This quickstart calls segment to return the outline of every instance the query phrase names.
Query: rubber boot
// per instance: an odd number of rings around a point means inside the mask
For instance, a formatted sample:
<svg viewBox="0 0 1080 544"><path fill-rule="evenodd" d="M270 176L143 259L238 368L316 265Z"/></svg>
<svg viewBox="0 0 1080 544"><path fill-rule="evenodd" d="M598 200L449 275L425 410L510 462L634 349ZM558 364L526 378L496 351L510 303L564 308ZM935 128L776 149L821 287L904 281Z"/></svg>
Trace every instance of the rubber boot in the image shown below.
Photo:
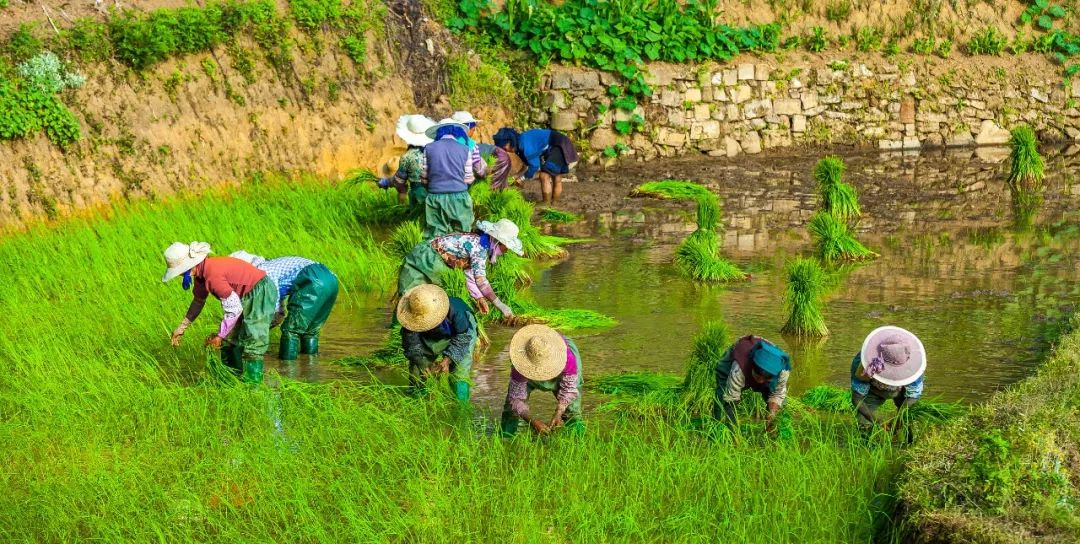
<svg viewBox="0 0 1080 544"><path fill-rule="evenodd" d="M296 360L299 354L301 341L300 337L292 333L283 331L280 340L279 359L286 361Z"/></svg>
<svg viewBox="0 0 1080 544"><path fill-rule="evenodd" d="M451 385L455 398L459 401L464 402L468 402L470 397L470 386L468 382L462 381L452 382Z"/></svg>
<svg viewBox="0 0 1080 544"><path fill-rule="evenodd" d="M242 366L244 367L242 380L246 383L258 384L262 382L263 376L263 358L261 357L245 359Z"/></svg>
<svg viewBox="0 0 1080 544"><path fill-rule="evenodd" d="M504 412L500 424L502 436L509 438L516 435L520 422L519 418L511 414Z"/></svg>
<svg viewBox="0 0 1080 544"><path fill-rule="evenodd" d="M240 375L243 369L242 358L242 349L240 346L233 344L228 344L221 347L220 351L222 363L236 375Z"/></svg>
<svg viewBox="0 0 1080 544"><path fill-rule="evenodd" d="M300 353L311 355L318 355L319 338L318 334L313 334L311 335L304 335L300 337Z"/></svg>

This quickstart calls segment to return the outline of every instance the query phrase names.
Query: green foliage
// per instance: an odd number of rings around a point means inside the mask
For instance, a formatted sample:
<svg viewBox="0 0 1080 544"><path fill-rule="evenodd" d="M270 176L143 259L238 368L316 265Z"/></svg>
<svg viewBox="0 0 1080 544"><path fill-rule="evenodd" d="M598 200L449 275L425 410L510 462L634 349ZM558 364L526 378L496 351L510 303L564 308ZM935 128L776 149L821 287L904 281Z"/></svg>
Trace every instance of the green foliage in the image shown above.
<svg viewBox="0 0 1080 544"><path fill-rule="evenodd" d="M80 138L80 125L73 115L54 93L44 91L20 79L10 80L0 79L0 140L6 140L30 137L43 129L51 142L65 149Z"/></svg>
<svg viewBox="0 0 1080 544"><path fill-rule="evenodd" d="M341 0L288 0L290 12L300 28L310 32L321 29L325 25L339 25L342 12Z"/></svg>
<svg viewBox="0 0 1080 544"><path fill-rule="evenodd" d="M852 12L853 8L851 0L837 0L829 3L826 8L825 13L826 19L833 22L839 23L847 20Z"/></svg>
<svg viewBox="0 0 1080 544"><path fill-rule="evenodd" d="M813 27L809 36L808 35L804 40L807 49L812 52L819 53L823 51L828 47L830 40L825 30L821 27Z"/></svg>
<svg viewBox="0 0 1080 544"><path fill-rule="evenodd" d="M66 49L74 53L82 62L104 62L113 56L112 45L109 38L107 27L96 20L89 18L80 18L75 21L72 27L63 31L61 35Z"/></svg>
<svg viewBox="0 0 1080 544"><path fill-rule="evenodd" d="M874 258L878 255L868 249L856 240L850 232L848 225L831 214L823 210L817 212L810 221L809 229L815 241L818 256L827 263L848 262L862 261Z"/></svg>
<svg viewBox="0 0 1080 544"><path fill-rule="evenodd" d="M829 332L821 312L821 297L826 287L826 272L815 259L798 258L787 265L788 282L784 298L784 302L788 312L788 319L781 329L782 333L803 338L812 338L828 336Z"/></svg>
<svg viewBox="0 0 1080 544"><path fill-rule="evenodd" d="M1015 190L1036 191L1041 189L1045 173L1045 160L1038 152L1038 140L1033 129L1027 125L1021 125L1011 130L1010 145L1010 172L1008 180L1010 184Z"/></svg>
<svg viewBox="0 0 1080 544"><path fill-rule="evenodd" d="M1004 50L1008 43L1007 39L997 28L988 26L978 33L971 37L967 45L967 50L970 55L1000 55Z"/></svg>
<svg viewBox="0 0 1080 544"><path fill-rule="evenodd" d="M551 208L546 208L540 212L540 220L549 223L570 223L582 220L580 215L569 212L562 211Z"/></svg>
<svg viewBox="0 0 1080 544"><path fill-rule="evenodd" d="M934 37L930 36L915 39L912 44L912 51L917 54L924 55L929 55L933 54L936 48L936 41Z"/></svg>
<svg viewBox="0 0 1080 544"><path fill-rule="evenodd" d="M354 35L348 35L342 37L339 42L346 55L358 65L363 65L366 59L367 51L367 42L365 37Z"/></svg>
<svg viewBox="0 0 1080 544"><path fill-rule="evenodd" d="M1052 30L1054 25L1055 20L1060 19L1066 16L1068 12L1062 5L1051 5L1048 0L1031 0L1028 7L1022 13L1020 17L1021 25L1034 24L1040 29L1046 31Z"/></svg>
<svg viewBox="0 0 1080 544"><path fill-rule="evenodd" d="M945 59L950 58L953 47L953 43L950 39L945 39L938 43L935 52L941 58Z"/></svg>
<svg viewBox="0 0 1080 544"><path fill-rule="evenodd" d="M510 69L508 65L492 61L483 60L478 57L470 57L464 54L453 54L447 60L448 75L450 86L450 102L453 107L459 109L481 105L498 106L516 102L518 95L513 81L510 76Z"/></svg>
<svg viewBox="0 0 1080 544"><path fill-rule="evenodd" d="M829 156L820 160L815 167L814 176L818 186L818 192L822 209L842 221L848 221L856 219L862 214L855 189L842 180L845 166L841 158L834 156Z"/></svg>
<svg viewBox="0 0 1080 544"><path fill-rule="evenodd" d="M733 341L726 325L720 321L713 321L705 324L695 337L692 350L686 365L685 375L680 392L679 404L683 413L690 417L696 416L711 416L716 400L716 378L715 369L717 363Z"/></svg>
<svg viewBox="0 0 1080 544"><path fill-rule="evenodd" d="M856 49L861 52L865 52L876 51L880 49L884 35L882 29L875 27L870 26L859 29L856 38Z"/></svg>
<svg viewBox="0 0 1080 544"><path fill-rule="evenodd" d="M68 70L54 53L50 51L44 51L17 66L18 73L33 89L46 95L52 95L60 92L68 88L78 88L85 82L85 77L78 73Z"/></svg>
<svg viewBox="0 0 1080 544"><path fill-rule="evenodd" d="M688 181L664 180L649 182L638 186L631 192L631 196L678 200L696 200L701 197L715 196L708 189L701 185Z"/></svg>
<svg viewBox="0 0 1080 544"><path fill-rule="evenodd" d="M34 27L27 23L22 23L15 32L10 35L7 42L4 47L4 53L15 62L23 62L37 55L43 51L44 47L42 40L37 37L34 32Z"/></svg>
<svg viewBox="0 0 1080 544"><path fill-rule="evenodd" d="M891 58L901 53L901 47L897 39L894 38L889 40L885 47L883 51L883 55L887 58Z"/></svg>

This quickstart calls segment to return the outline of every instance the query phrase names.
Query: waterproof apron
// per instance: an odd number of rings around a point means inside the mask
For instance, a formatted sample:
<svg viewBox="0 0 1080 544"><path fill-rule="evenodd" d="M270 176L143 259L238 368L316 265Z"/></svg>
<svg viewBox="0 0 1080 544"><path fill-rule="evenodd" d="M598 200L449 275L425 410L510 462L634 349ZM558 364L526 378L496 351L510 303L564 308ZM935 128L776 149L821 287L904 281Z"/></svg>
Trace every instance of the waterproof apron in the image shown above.
<svg viewBox="0 0 1080 544"><path fill-rule="evenodd" d="M467 190L458 192L444 193L429 193L425 201L425 225L423 233L423 240L429 240L447 234L456 233L471 232L474 221L473 201Z"/></svg>
<svg viewBox="0 0 1080 544"><path fill-rule="evenodd" d="M433 284L444 288L443 281L444 275L451 270L428 240L416 246L405 258L399 273L398 284L398 296L402 295L413 287L424 284Z"/></svg>
<svg viewBox="0 0 1080 544"><path fill-rule="evenodd" d="M577 379L578 395L567 407L563 415L563 420L567 429L577 433L584 433L584 423L582 417L583 369L581 356L575 343L570 338L565 338L568 346L577 361L578 374ZM504 436L513 436L517 432L521 419L514 414L508 401L504 405L501 421L501 428ZM527 399L534 390L549 392L557 397L561 375L549 380L540 381L528 380L527 389Z"/></svg>
<svg viewBox="0 0 1080 544"><path fill-rule="evenodd" d="M298 353L317 355L319 334L330 314L339 292L339 283L337 278L330 270L320 263L315 263L307 266L300 271L293 283L293 289L287 304L287 315L281 326L282 331L279 355L282 360L295 360Z"/></svg>
<svg viewBox="0 0 1080 544"><path fill-rule="evenodd" d="M230 334L225 338L221 349L223 362L235 371L242 372L244 382L261 383L263 370L263 358L269 346L269 331L276 309L278 294L274 282L267 277L262 277L248 294L241 298L242 314Z"/></svg>

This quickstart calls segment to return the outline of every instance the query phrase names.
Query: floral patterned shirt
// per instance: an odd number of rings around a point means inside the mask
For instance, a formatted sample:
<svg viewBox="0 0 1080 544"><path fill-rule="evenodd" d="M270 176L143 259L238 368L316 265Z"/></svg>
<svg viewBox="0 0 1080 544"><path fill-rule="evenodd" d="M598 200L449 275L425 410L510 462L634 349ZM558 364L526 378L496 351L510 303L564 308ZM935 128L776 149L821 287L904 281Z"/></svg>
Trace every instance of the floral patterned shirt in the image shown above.
<svg viewBox="0 0 1080 544"><path fill-rule="evenodd" d="M476 299L483 298L483 291L492 289L486 278L486 265L490 255L489 250L483 247L480 241L480 235L473 233L456 233L436 237L430 243L448 267L464 270L467 287L472 297Z"/></svg>

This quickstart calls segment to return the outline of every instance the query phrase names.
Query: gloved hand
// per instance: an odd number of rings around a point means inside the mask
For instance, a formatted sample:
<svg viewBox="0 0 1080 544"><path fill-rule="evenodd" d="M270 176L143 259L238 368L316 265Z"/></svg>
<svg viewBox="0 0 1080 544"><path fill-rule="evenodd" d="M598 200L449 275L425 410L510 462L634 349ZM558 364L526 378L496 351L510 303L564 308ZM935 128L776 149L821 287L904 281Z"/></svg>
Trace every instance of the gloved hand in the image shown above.
<svg viewBox="0 0 1080 544"><path fill-rule="evenodd" d="M509 319L513 319L514 315L513 311L504 303L497 301L493 303L498 310L503 314L504 318Z"/></svg>
<svg viewBox="0 0 1080 544"><path fill-rule="evenodd" d="M390 178L383 177L378 180L377 184L379 188L386 189L390 187L392 183Z"/></svg>
<svg viewBox="0 0 1080 544"><path fill-rule="evenodd" d="M207 339L205 343L206 346L215 348L220 349L222 342L222 338L215 334L211 334Z"/></svg>

